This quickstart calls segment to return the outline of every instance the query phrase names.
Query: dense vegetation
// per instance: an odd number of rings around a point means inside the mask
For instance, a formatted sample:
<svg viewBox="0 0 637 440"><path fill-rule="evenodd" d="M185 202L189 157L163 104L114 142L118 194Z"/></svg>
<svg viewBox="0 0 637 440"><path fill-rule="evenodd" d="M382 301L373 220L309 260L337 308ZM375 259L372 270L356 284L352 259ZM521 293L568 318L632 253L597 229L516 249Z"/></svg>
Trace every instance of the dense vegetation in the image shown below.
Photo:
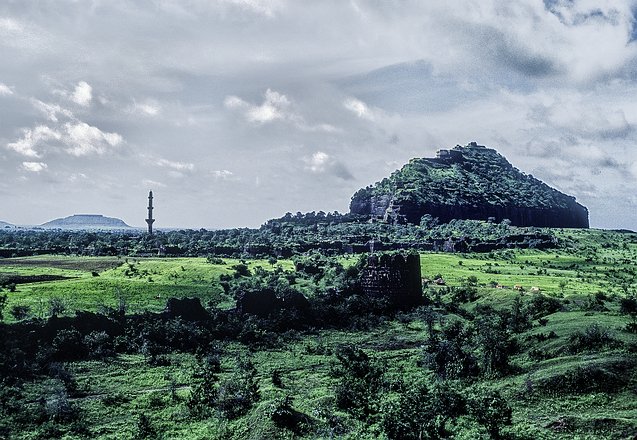
<svg viewBox="0 0 637 440"><path fill-rule="evenodd" d="M82 231L76 232L56 230L52 231L0 230L0 256L8 257L49 254L108 256L148 256L153 255L184 256L267 257L288 257L311 250L320 250L326 253L343 254L368 251L370 239L376 241L376 250L401 248L427 250L443 250L445 242L465 242L480 245L486 250L507 247L549 247L554 245L554 235L549 229L513 227L508 222L494 223L466 220L439 224L436 218L424 218L421 225L391 225L383 223L367 223L357 216L309 212L305 214L287 214L281 218L268 221L258 229L195 230L159 231L152 237L141 233Z"/></svg>
<svg viewBox="0 0 637 440"><path fill-rule="evenodd" d="M461 438L562 439L633 438L637 433L635 408L637 329L637 234L594 230L588 231L555 231L563 247L549 250L504 249L486 253L421 253L422 275L426 281L425 306L399 311L384 301L365 298L357 280L365 258L332 256L317 252L296 255L289 259L163 258L49 256L0 259L0 273L5 281L0 297L0 311L5 324L0 324L0 438L388 438L392 439ZM269 294L288 299L290 306L257 315L243 314L233 306L247 294ZM203 306L171 307L161 312L170 296L198 298ZM308 299L306 303L292 301L300 295ZM83 234L70 235L79 241Z"/></svg>

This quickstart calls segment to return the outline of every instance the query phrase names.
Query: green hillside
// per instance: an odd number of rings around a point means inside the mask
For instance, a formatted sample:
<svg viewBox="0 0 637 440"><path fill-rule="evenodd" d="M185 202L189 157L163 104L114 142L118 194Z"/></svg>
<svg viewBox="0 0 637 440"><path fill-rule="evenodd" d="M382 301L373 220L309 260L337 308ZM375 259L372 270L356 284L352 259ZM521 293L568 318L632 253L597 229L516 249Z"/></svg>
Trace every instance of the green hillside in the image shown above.
<svg viewBox="0 0 637 440"><path fill-rule="evenodd" d="M450 150L440 150L437 158L429 159L425 158L413 159L399 170L376 184L359 190L352 198L350 209L352 213L381 217L418 224L422 216L428 214L446 223L453 219L469 219L486 220L491 217L498 222L507 218L515 225L523 226L588 227L588 211L576 202L574 197L564 194L529 175L522 173L494 150L472 143L465 147L457 146Z"/></svg>

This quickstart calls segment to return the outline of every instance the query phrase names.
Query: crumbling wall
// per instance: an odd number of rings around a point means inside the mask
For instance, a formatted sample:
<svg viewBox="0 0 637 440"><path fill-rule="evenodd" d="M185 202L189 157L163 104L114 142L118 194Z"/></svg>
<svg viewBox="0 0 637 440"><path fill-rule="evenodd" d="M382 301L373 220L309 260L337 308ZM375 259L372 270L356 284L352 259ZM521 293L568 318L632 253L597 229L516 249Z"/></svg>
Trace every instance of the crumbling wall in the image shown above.
<svg viewBox="0 0 637 440"><path fill-rule="evenodd" d="M405 257L401 254L384 254L380 255L372 255L368 258L367 267L361 272L361 287L367 296L379 298L388 298L395 307L402 308L417 305L422 302L422 286L421 281L420 258L418 254L410 254Z"/></svg>

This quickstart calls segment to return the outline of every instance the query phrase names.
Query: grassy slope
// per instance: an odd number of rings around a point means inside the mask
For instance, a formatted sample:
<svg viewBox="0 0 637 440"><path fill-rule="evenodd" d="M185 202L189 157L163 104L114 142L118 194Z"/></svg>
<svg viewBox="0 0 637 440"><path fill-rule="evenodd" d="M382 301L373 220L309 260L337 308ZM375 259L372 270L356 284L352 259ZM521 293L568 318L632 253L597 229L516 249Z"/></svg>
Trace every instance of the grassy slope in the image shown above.
<svg viewBox="0 0 637 440"><path fill-rule="evenodd" d="M234 305L224 294L218 282L220 274L230 274L235 271L230 267L240 262L234 259L224 259L224 264L210 264L203 258L139 259L122 259L111 265L109 269L99 272L99 276L93 276L92 271L97 267L109 267L104 263L111 263L114 259L107 257L69 257L48 256L38 257L0 260L5 264L0 264L0 274L40 275L45 274L70 276L74 279L51 282L30 283L18 285L16 291L9 293L8 310L14 305L29 305L36 316L45 316L50 298L61 298L65 303L69 311L80 310L98 310L101 306L116 307L121 296L126 302L131 313L144 310L159 311L163 309L168 297L199 297L204 304L211 301L221 307L230 307ZM247 263L250 268L258 267L271 268L270 263L260 260L254 260ZM286 269L292 269L291 261L279 263Z"/></svg>
<svg viewBox="0 0 637 440"><path fill-rule="evenodd" d="M512 359L519 372L497 380L484 381L490 386L501 389L513 405L516 431L537 439L604 439L619 438L637 425L634 388L636 380L632 369L631 385L616 393L606 393L601 390L585 393L556 394L541 388L543 381L589 364L628 363L630 355L620 348L607 348L593 352L569 353L565 350L571 334L594 322L605 327L620 341L635 344L635 336L624 331L628 318L617 314L616 303L606 302L607 311L581 311L588 294L601 291L613 297L624 295L624 290L634 291L637 247L635 236L601 231L564 231L561 237L575 240L568 249L548 252L532 251L507 251L488 255L422 254L423 276L443 275L449 286L460 285L470 274L478 277L480 302L498 305L510 303L520 293L512 289L495 289L488 286L490 281L511 286L538 287L546 294L565 297L570 301L567 310L548 316L546 326L537 325L518 336L524 349ZM79 362L69 365L85 395L74 400L84 411L97 438L128 438L133 431L137 414L145 413L166 437L202 439L225 435L231 438L292 438L291 433L278 431L267 416L274 399L293 394L295 409L321 421L321 409L331 404L333 397L329 368L334 359L330 352L341 343L353 343L388 362L388 376L413 376L425 374L416 364L426 335L425 324L417 319L408 322L391 322L371 331L324 331L281 346L279 350L267 350L251 353L260 376L261 400L248 415L234 422L214 418L203 421L188 420L185 400L189 393L188 383L196 361L188 354L170 354L171 366L149 366L141 355L119 356L113 363ZM94 277L85 269L88 259L77 259L79 266L60 268L55 257L39 257L36 269L29 258L0 268L0 273L7 270L40 274L42 261L49 261L53 271L79 271L77 280L19 285L18 292L9 294L9 304L38 304L40 298L60 296L72 301L76 307L94 309L98 303L115 304L114 289L121 289L138 308L162 309L164 302L155 300L155 295L195 295L228 306L228 299L219 297L218 275L231 272L229 267L238 261L226 260L224 265L211 265L203 259L154 259L129 261L138 272L130 276L130 266L124 265L101 272L100 277ZM229 375L236 354L248 354L244 345L232 343L224 347L224 374ZM30 388L34 401L51 388L49 383L35 383ZM273 369L282 370L285 389L273 387L270 376ZM528 355L531 349L554 353L555 357L538 362ZM461 438L481 438L485 433L469 426ZM177 383L177 401L170 400L170 378ZM555 332L556 338L539 342L534 335ZM356 427L357 422L345 417L346 426ZM17 438L32 438L32 433L24 432ZM486 273L488 262L497 273ZM283 261L285 268L291 268L290 261ZM268 267L267 262L250 262Z"/></svg>

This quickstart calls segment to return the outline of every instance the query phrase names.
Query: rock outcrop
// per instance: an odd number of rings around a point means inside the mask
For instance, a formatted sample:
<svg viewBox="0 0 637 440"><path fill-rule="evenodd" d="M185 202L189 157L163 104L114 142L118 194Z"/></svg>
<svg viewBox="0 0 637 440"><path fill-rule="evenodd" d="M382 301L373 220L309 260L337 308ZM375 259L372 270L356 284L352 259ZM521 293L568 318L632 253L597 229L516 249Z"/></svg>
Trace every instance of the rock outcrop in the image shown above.
<svg viewBox="0 0 637 440"><path fill-rule="evenodd" d="M423 216L427 214L443 223L456 219L488 220L500 222L508 218L514 226L589 228L588 210L572 197L552 188L539 180L516 169L502 156L492 149L471 143L465 147L457 146L450 150L439 150L436 158L413 159L400 170L372 186L358 190L351 199L350 210L352 214L366 215L392 223L420 223Z"/></svg>

